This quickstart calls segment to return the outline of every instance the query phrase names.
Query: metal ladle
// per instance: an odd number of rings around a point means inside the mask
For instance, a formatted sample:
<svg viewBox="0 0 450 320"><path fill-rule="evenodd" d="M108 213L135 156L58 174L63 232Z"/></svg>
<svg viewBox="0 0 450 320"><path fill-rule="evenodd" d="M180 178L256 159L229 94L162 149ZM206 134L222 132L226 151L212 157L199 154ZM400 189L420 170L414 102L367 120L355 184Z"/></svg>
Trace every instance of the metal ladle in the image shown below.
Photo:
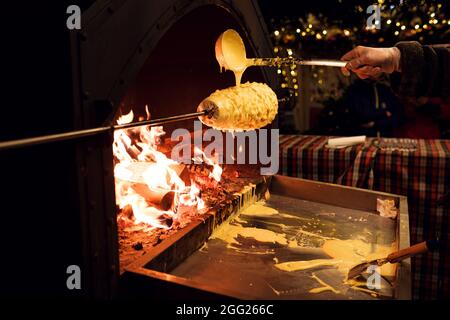
<svg viewBox="0 0 450 320"><path fill-rule="evenodd" d="M238 32L232 29L228 29L220 35L215 44L215 50L216 58L220 65L220 66L237 73L243 73L246 68L252 66L271 66L278 67L284 65L290 65L294 64L301 65L325 66L334 67L344 67L347 63L346 61L313 59L314 60L306 60L296 57L288 57L284 58L280 57L272 58L247 58L244 43Z"/></svg>

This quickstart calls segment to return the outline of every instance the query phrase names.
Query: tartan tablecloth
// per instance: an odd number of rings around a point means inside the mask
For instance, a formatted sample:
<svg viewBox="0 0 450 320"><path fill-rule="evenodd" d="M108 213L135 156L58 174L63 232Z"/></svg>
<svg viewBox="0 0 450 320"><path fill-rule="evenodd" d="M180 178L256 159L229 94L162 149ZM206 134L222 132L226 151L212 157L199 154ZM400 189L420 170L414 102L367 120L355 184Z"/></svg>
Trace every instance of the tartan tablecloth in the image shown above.
<svg viewBox="0 0 450 320"><path fill-rule="evenodd" d="M376 190L406 196L408 200L411 244L438 237L440 238L441 247L439 251L412 258L412 295L414 299L437 299L450 297L450 238L449 205L439 206L437 201L450 191L450 140L415 140L406 148L395 148L395 139L383 139L384 144L373 138L367 138L365 144L338 149L331 149L325 146L329 137L319 136L280 135L280 174L314 180Z"/></svg>

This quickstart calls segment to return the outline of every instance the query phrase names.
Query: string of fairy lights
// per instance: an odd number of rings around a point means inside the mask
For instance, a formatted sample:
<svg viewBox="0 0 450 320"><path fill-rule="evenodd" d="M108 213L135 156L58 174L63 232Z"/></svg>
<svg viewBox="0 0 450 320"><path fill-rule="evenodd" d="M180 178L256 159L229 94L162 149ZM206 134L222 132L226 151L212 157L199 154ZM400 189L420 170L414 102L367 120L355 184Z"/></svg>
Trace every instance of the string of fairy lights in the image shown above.
<svg viewBox="0 0 450 320"><path fill-rule="evenodd" d="M442 43L450 41L450 2L445 0L431 1L420 0L415 2L404 0L377 0L381 15L380 20L380 28L367 27L367 19L369 15L363 5L359 4L350 7L342 0L337 0L334 4L330 0L330 6L344 6L348 13L343 17L334 17L332 12L327 14L320 12L310 12L299 17L284 17L277 20L271 19L272 38L274 45L274 55L278 57L296 56L306 58L311 57L338 58L357 44L372 46L391 46L400 41L418 41L422 43ZM281 88L292 89L297 97L300 85L298 70L294 64L290 66L280 67L277 71L280 77ZM322 85L324 80L319 76L314 78L318 85ZM336 56L330 56L330 52Z"/></svg>

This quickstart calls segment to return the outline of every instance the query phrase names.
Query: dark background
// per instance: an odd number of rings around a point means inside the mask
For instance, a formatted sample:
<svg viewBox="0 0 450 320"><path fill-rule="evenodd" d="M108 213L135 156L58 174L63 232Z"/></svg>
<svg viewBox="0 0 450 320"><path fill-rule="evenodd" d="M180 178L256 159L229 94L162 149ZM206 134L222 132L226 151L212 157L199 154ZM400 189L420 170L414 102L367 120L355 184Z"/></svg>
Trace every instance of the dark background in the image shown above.
<svg viewBox="0 0 450 320"><path fill-rule="evenodd" d="M82 265L80 242L80 219L76 188L74 144L69 142L12 150L0 151L0 242L1 254L0 275L0 297L29 296L36 297L78 295L77 290L69 292L65 286L67 265ZM69 32L66 26L66 7L74 2L64 1L28 1L24 2L6 2L2 4L0 24L2 87L0 125L0 141L72 130L72 105L71 60L69 46ZM85 9L91 1L77 1Z"/></svg>

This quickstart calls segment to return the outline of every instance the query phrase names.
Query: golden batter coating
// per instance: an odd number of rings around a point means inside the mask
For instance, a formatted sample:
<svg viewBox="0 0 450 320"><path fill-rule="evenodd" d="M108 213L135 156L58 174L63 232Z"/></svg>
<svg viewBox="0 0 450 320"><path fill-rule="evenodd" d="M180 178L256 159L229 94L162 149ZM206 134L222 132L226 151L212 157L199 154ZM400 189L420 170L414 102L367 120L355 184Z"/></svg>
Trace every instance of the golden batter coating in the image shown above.
<svg viewBox="0 0 450 320"><path fill-rule="evenodd" d="M253 82L254 83L247 82L247 83L214 92L199 105L198 111L209 110L213 110L209 116L203 116L199 119L206 125L221 130L239 131L257 129L265 126L273 121L278 111L278 103L277 96L270 87L265 84Z"/></svg>

